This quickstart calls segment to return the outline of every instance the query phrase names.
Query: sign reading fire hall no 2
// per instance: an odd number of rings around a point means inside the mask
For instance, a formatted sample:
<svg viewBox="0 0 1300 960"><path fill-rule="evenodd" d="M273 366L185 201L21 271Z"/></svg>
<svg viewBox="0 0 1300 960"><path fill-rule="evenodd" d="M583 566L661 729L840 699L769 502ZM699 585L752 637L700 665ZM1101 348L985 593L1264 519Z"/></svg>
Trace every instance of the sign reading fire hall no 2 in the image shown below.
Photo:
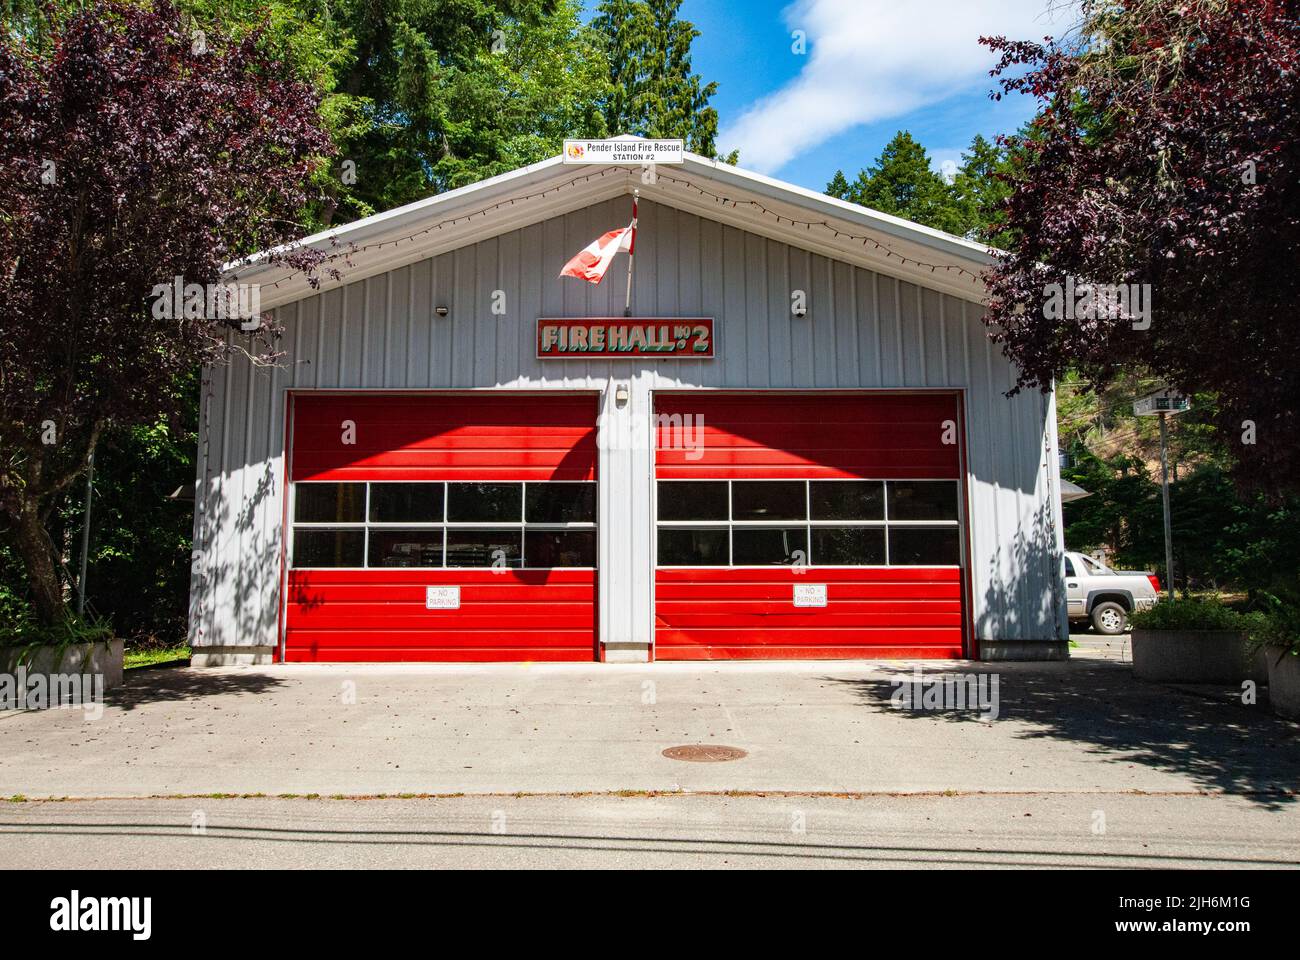
<svg viewBox="0 0 1300 960"><path fill-rule="evenodd" d="M539 359L571 359L598 356L614 358L657 357L684 359L708 359L714 357L713 318L539 318L537 322L537 355Z"/></svg>

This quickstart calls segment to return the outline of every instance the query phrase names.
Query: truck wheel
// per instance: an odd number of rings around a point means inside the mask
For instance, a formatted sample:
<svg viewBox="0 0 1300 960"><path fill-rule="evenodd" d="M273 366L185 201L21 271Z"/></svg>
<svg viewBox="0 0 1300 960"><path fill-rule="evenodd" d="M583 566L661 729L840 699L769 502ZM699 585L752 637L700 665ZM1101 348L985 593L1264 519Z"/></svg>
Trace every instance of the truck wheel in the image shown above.
<svg viewBox="0 0 1300 960"><path fill-rule="evenodd" d="M1106 635L1116 635L1124 633L1127 627L1127 612L1122 605L1114 601L1104 601L1094 607L1091 614L1091 621L1094 628L1100 633Z"/></svg>

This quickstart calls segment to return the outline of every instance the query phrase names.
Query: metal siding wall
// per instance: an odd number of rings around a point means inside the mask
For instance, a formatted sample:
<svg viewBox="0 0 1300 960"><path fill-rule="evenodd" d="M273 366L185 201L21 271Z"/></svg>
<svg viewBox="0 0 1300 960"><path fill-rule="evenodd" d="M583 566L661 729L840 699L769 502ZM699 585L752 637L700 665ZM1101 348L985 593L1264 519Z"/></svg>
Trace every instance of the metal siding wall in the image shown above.
<svg viewBox="0 0 1300 960"><path fill-rule="evenodd" d="M650 417L652 390L688 387L765 388L952 387L965 389L973 616L979 639L1042 640L1065 637L1051 588L1059 560L1059 507L1050 449L1050 402L1033 391L1006 399L1015 374L983 332L980 306L655 204L641 203L632 311L639 315L714 315L718 355L714 361L540 361L535 358L535 317L621 314L625 277L622 257L600 287L556 278L561 263L599 234L627 222L631 199L623 196L319 295L278 311L286 327L284 369L252 372L242 358L208 373L212 418L198 469L201 495L197 525L208 541L191 605L194 641L201 645L269 645L276 644L283 459L284 388L560 388L612 390L615 382L629 383L632 399L624 411L605 403L607 441L600 453L601 623L605 640L648 643L652 626L650 451L634 418ZM807 317L790 316L793 289L807 293ZM505 290L506 315L490 313L494 289ZM447 319L432 315L439 304L450 308Z"/></svg>

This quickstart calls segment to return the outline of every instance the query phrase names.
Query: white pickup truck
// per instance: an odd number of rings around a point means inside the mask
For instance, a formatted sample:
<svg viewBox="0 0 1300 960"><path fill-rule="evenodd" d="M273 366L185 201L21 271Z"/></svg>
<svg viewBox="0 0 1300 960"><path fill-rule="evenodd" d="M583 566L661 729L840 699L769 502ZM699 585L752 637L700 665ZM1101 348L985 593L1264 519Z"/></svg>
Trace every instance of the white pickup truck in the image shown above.
<svg viewBox="0 0 1300 960"><path fill-rule="evenodd" d="M1156 574L1144 571L1113 571L1095 559L1080 553L1066 551L1065 559L1068 616L1071 621L1089 621L1099 633L1110 635L1123 633L1128 628L1128 613L1153 605L1159 598L1161 584Z"/></svg>

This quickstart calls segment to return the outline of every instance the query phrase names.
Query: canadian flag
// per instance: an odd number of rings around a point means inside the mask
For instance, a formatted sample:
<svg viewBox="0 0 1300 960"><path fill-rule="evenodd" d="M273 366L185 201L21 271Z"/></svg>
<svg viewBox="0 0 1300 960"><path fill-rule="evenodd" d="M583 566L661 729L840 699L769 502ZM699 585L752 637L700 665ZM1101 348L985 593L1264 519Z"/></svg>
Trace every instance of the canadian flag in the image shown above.
<svg viewBox="0 0 1300 960"><path fill-rule="evenodd" d="M597 285L601 282L615 255L620 252L634 253L637 222L636 209L634 204L633 219L627 227L611 231L606 233L583 249L565 264L559 275L575 277Z"/></svg>

